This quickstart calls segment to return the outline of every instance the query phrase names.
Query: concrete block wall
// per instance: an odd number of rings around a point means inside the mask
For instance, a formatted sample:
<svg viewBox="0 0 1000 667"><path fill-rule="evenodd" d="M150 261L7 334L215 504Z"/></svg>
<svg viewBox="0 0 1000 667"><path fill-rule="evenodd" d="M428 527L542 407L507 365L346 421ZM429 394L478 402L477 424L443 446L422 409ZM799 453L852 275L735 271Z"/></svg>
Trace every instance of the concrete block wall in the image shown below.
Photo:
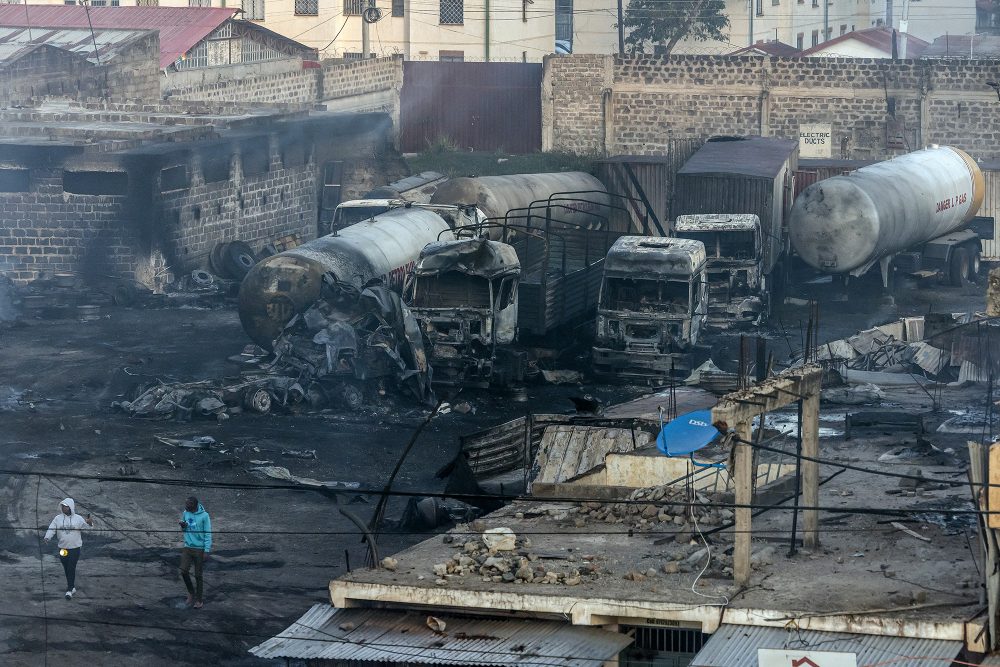
<svg viewBox="0 0 1000 667"><path fill-rule="evenodd" d="M168 101L184 101L237 102L245 104L259 104L278 103L308 106L317 102L321 88L321 70L317 68L303 69L300 62L298 70L273 73L261 73L251 72L243 78L217 80L213 82L168 90L165 96Z"/></svg>
<svg viewBox="0 0 1000 667"><path fill-rule="evenodd" d="M586 154L665 154L674 140L699 139L728 134L757 134L797 138L800 124L831 123L835 155L858 159L879 159L934 143L958 146L979 159L1000 159L1000 102L985 82L1000 80L1000 61L900 61L853 59L690 56L620 58L613 56L548 56L543 79L543 148ZM897 134L903 139L901 148L886 138Z"/></svg>
<svg viewBox="0 0 1000 667"><path fill-rule="evenodd" d="M323 63L322 70L323 80L322 97L327 100L362 95L370 93L394 89L398 91L402 87L403 71L403 62L402 55L361 61L348 61L328 60Z"/></svg>
<svg viewBox="0 0 1000 667"><path fill-rule="evenodd" d="M63 170L61 166L31 169L31 192L0 194L0 271L20 283L28 282L43 272L81 272L97 276L112 275L131 275L136 262L135 235L124 220L126 197L113 195L80 195L63 192Z"/></svg>
<svg viewBox="0 0 1000 667"><path fill-rule="evenodd" d="M153 197L160 222L154 233L155 243L175 271L184 272L208 266L208 256L216 243L242 239L256 250L267 241L294 232L304 241L315 237L317 226L317 168L310 156L298 164L284 164L277 137L265 135L259 139L268 151L268 167L265 173L246 175L240 144L216 145L206 150L196 150L184 164L189 169L190 185L186 188L165 192ZM226 181L206 182L203 164L211 152L228 154L230 178Z"/></svg>

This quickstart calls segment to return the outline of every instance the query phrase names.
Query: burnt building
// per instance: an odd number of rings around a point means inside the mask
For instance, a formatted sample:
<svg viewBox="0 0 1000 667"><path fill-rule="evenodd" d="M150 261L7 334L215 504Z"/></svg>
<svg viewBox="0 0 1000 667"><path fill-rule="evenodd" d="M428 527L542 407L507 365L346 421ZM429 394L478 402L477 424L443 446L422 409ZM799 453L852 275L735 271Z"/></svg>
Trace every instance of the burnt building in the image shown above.
<svg viewBox="0 0 1000 667"><path fill-rule="evenodd" d="M46 272L75 272L87 278L128 277L157 289L177 274L206 266L209 252L217 242L240 239L256 248L275 238L294 233L303 241L315 237L320 211L397 175L399 168L391 149L391 124L386 114L310 114L260 110L249 114L234 107L196 105L145 108L128 105L103 105L100 109L68 103L50 103L39 108L0 112L0 270L22 284Z"/></svg>

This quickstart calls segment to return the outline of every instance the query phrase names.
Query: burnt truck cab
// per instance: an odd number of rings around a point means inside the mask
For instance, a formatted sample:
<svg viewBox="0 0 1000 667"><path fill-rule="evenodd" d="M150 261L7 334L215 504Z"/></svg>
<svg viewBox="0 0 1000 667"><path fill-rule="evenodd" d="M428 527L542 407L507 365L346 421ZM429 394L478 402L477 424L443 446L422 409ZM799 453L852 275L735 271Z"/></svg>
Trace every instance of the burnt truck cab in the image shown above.
<svg viewBox="0 0 1000 667"><path fill-rule="evenodd" d="M599 297L596 338L592 354L593 371L601 377L658 381L677 374L687 374L695 365L695 352L707 308L706 271L706 251L702 241L675 238L624 236L617 240L607 254Z"/></svg>
<svg viewBox="0 0 1000 667"><path fill-rule="evenodd" d="M425 246L413 270L404 297L418 321L424 336L434 373L433 382L442 385L486 387L493 383L506 384L523 381L526 363L506 347L515 342L517 332L518 290L521 266L514 248L508 244L483 238L433 242Z"/></svg>
<svg viewBox="0 0 1000 667"><path fill-rule="evenodd" d="M678 216L675 222L675 236L700 241L704 244L707 260L706 268L708 299L706 326L712 329L726 329L762 323L768 318L769 302L763 261L761 224L757 214L699 214Z"/></svg>

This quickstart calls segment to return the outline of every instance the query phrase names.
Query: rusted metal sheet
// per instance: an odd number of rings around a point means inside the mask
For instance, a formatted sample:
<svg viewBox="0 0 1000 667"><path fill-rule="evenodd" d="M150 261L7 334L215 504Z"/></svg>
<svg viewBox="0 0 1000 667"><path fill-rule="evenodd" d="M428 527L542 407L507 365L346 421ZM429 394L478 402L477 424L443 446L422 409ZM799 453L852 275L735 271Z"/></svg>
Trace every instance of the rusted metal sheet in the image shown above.
<svg viewBox="0 0 1000 667"><path fill-rule="evenodd" d="M76 5L32 5L29 12L20 5L0 5L0 25L9 26L59 28L92 29L96 30L115 29L121 30L142 29L158 30L160 43L160 67L165 68L178 59L233 16L239 10L234 8L172 7L87 7Z"/></svg>
<svg viewBox="0 0 1000 667"><path fill-rule="evenodd" d="M628 208L631 216L631 229L625 231L646 235L658 235L659 231L644 215L640 191L644 194L652 213L664 230L668 230L668 222L675 217L670 210L678 171L704 142L699 139L674 139L669 141L667 154L663 156L644 156L628 155L616 156L600 160L595 163L597 176L607 187L609 192L621 199L612 203Z"/></svg>
<svg viewBox="0 0 1000 667"><path fill-rule="evenodd" d="M1000 221L1000 182L1000 161L991 163L983 163L981 167L985 180L985 197L979 213L980 216L993 217L995 226L992 240L982 240L982 257L983 261L1000 262Z"/></svg>
<svg viewBox="0 0 1000 667"><path fill-rule="evenodd" d="M461 437L460 445L476 478L481 479L495 475L516 470L527 470L533 460L546 426L555 423L563 423L568 419L564 416L539 414L523 417Z"/></svg>
<svg viewBox="0 0 1000 667"><path fill-rule="evenodd" d="M447 139L464 149L483 151L503 151L517 154L541 151L541 85L542 69L540 64L506 63L459 63L406 61L404 65L404 76L400 99L401 144L404 151L411 152L423 151L438 140Z"/></svg>

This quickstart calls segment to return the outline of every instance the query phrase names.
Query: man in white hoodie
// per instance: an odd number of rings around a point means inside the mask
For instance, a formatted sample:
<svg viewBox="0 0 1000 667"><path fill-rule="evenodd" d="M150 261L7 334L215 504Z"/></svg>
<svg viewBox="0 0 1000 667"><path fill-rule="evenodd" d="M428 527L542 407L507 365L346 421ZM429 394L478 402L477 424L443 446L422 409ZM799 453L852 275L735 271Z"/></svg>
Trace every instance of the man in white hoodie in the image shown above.
<svg viewBox="0 0 1000 667"><path fill-rule="evenodd" d="M52 521L44 537L47 544L55 534L58 538L59 554L67 581L66 600L72 599L75 592L75 575L77 563L81 555L82 541L81 530L94 526L90 515L84 518L75 513L75 501L71 498L65 498L60 505L60 513Z"/></svg>

